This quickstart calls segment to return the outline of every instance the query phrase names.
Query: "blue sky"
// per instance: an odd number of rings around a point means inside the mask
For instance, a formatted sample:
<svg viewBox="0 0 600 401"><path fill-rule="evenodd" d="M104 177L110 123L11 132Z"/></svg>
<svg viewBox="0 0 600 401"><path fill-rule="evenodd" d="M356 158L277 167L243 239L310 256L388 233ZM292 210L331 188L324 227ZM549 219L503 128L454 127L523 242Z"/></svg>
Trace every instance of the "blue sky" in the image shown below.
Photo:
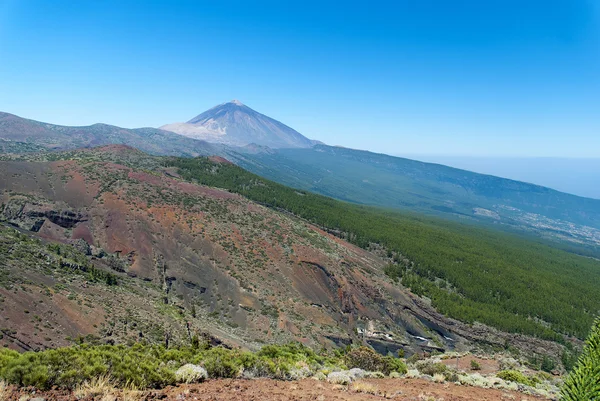
<svg viewBox="0 0 600 401"><path fill-rule="evenodd" d="M535 0L350 2L148 1L66 1L0 0L0 110L34 119L66 125L82 125L104 122L127 127L156 126L188 119L213 106L235 98L261 112L286 123L307 136L331 144L395 154L434 154L492 156L600 157L600 2L592 0L539 1Z"/></svg>

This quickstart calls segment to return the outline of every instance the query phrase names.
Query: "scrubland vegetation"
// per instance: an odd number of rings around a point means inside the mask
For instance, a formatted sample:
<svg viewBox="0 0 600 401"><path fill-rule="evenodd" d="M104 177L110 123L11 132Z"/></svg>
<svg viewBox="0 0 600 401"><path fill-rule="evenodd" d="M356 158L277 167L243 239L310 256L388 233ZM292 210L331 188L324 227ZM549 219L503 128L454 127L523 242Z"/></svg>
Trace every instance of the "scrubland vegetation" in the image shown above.
<svg viewBox="0 0 600 401"><path fill-rule="evenodd" d="M564 334L584 338L596 315L600 310L600 295L596 283L600 282L600 263L596 260L579 256L520 238L484 229L417 215L389 211L347 203L280 185L250 173L234 165L214 163L205 158L188 159L170 158L164 164L176 167L184 179L229 190L238 193L264 205L297 215L331 231L365 249L375 243L387 250L391 263L385 271L391 278L410 288L414 293L429 297L440 312L468 323L481 322L505 331L526 334L562 342Z"/></svg>
<svg viewBox="0 0 600 401"><path fill-rule="evenodd" d="M220 347L212 347L202 344L196 347L166 348L162 346L138 344L132 346L118 345L82 345L36 352L19 353L8 349L0 349L0 379L17 386L31 386L41 389L59 388L74 389L100 378L108 378L113 385L121 387L131 385L137 388L161 388L168 385L201 381L207 378L249 378L266 377L285 380L295 380L320 375L324 377L331 374L346 375L352 379L358 377L359 373L377 369L381 377L392 372L402 374L406 372L406 365L402 359L390 357L384 357L365 347L356 348L347 352L339 351L319 354L297 342L285 345L267 345L256 353Z"/></svg>

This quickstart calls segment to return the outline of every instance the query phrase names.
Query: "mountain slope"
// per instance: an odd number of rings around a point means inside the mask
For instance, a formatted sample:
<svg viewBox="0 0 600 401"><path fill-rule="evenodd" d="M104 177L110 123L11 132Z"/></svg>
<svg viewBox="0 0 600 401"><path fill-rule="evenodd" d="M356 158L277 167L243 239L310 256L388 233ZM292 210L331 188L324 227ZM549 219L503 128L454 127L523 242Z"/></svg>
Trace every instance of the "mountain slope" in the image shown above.
<svg viewBox="0 0 600 401"><path fill-rule="evenodd" d="M283 187L255 176L219 158L154 158L131 148L116 145L100 148L34 155L0 163L0 219L51 247L47 249L0 229L0 285L0 308L6 318L0 327L6 334L0 342L24 349L69 343L62 326L73 327L71 335L88 335L100 341L120 342L140 338L155 344L169 338L176 342L188 342L194 333L205 332L230 344L256 348L262 343L295 340L317 347L365 341L384 353L403 348L409 353L422 350L461 349L482 343L501 347L508 343L527 354L551 354L557 359L564 350L560 345L521 334L501 332L467 318L467 324L443 315L393 280L390 270L411 257L407 275L427 290L411 285L415 292L430 295L453 316L452 306L476 313L476 320L487 316L495 326L513 322L512 332L526 333L533 328L556 338L554 317L569 309L569 317L556 330L577 331L587 312L598 307L595 293L587 288L597 279L588 270L595 262L557 251L508 242L489 233L456 232L457 228L399 215L382 215L378 211ZM504 299L551 323L552 330L481 299L474 304L467 292L461 306L453 296L441 302L428 279L418 280L436 273L426 255L441 257L432 265L446 269L446 251L465 259L465 278L480 283L474 289L495 292L485 274L512 276L514 292L526 296L532 273L548 293L535 305ZM48 330L61 329L47 339L35 316L47 316ZM105 274L116 275L117 287L111 286L101 283ZM571 303L573 292L586 297L581 303ZM328 233L301 218L307 218L327 228ZM564 275L563 265L574 264L573 271ZM339 237L347 237L365 250L350 244ZM463 290L459 282L446 288ZM483 267L470 265L474 256ZM545 266L547 258L555 260L555 265ZM494 286L505 282L496 277ZM549 309L546 295L553 298ZM439 240L429 245L429 237Z"/></svg>
<svg viewBox="0 0 600 401"><path fill-rule="evenodd" d="M466 221L476 221L497 227L512 227L526 230L548 238L596 247L600 244L600 200L579 197L531 184L480 174L436 164L427 163L363 151L322 145L318 145L311 149L282 149L269 153L247 154L236 163L257 174L290 186L357 203L409 210L450 217Z"/></svg>
<svg viewBox="0 0 600 401"><path fill-rule="evenodd" d="M403 304L415 309L409 294L391 286L383 273L384 261L379 257L347 243L295 217L266 208L227 191L190 183L178 178L175 169L162 167L162 161L127 147L113 145L109 147L48 155L55 161L49 161L39 154L31 161L0 161L0 220L38 239L68 247L51 252L35 241L21 246L20 238L3 228L0 234L1 253L0 274L5 285L0 291L3 320L0 326L10 331L11 344L25 349L65 344L64 336L91 335L103 341L121 341L136 336L154 342L161 342L171 329L172 340L184 341L187 332L204 331L231 344L256 347L263 342L282 342L294 339L314 346L346 343L356 338L356 329L369 323L398 339L387 343L390 347L422 350L430 345L412 336L432 338L426 327ZM87 285L84 278L70 280L68 272L90 272L92 267L115 276L120 286L107 288ZM47 316L50 327L71 327L70 331L52 331L52 335L38 334L36 319L22 319L30 314ZM224 161L216 159L211 164L217 171ZM443 337L436 335L438 345L449 343ZM453 344L463 344L461 337L455 334ZM71 245L83 251L66 250ZM46 287L55 288L46 296Z"/></svg>
<svg viewBox="0 0 600 401"><path fill-rule="evenodd" d="M505 230L518 231L536 235L590 256L600 257L597 247L600 242L600 201L570 195L539 186L466 171L439 165L357 150L317 145L312 148L274 149L255 144L236 148L189 138L162 130L147 128L132 130L101 124L85 127L65 127L28 120L0 112L0 152L25 153L49 149L69 149L106 144L124 144L138 148L153 154L182 156L219 155L255 173L293 187L309 190L351 202L415 211L484 224ZM255 122L252 111L245 106L228 102L191 120L197 122L208 121L213 116L219 115L220 121L235 120L239 114Z"/></svg>
<svg viewBox="0 0 600 401"><path fill-rule="evenodd" d="M43 150L60 150L99 146L113 144L124 144L152 154L188 156L210 155L220 152L218 145L212 145L205 142L184 137L168 131L152 128L127 129L105 124L95 124L90 126L78 127L63 126L45 123L22 118L11 114L0 112L0 148L3 152L22 153Z"/></svg>
<svg viewBox="0 0 600 401"><path fill-rule="evenodd" d="M415 293L426 295L440 312L467 322L482 322L509 332L526 333L541 337L557 339L557 332L584 337L600 308L600 297L595 284L600 281L600 261L575 255L517 237L490 230L410 213L400 213L346 203L303 191L295 190L258 177L232 165L221 165L217 171L202 159L179 159L167 161L167 165L177 166L181 175L204 184L222 187L274 208L286 210L304 218L366 249L378 250L389 258L385 271L389 277L409 288ZM445 326L447 330L454 332L457 327Z"/></svg>
<svg viewBox="0 0 600 401"><path fill-rule="evenodd" d="M234 146L243 146L254 144L276 148L304 148L312 146L313 142L293 129L280 122L253 110L237 100L219 105L193 118L186 123L178 123L163 125L161 129L171 131L192 138Z"/></svg>

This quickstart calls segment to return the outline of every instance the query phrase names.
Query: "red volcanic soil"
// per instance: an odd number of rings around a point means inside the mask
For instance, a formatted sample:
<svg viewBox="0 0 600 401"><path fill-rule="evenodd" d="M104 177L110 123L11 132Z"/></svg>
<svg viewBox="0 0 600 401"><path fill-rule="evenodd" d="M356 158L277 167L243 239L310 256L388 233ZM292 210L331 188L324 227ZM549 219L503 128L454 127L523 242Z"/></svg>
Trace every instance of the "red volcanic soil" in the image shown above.
<svg viewBox="0 0 600 401"><path fill-rule="evenodd" d="M533 396L515 392L493 389L487 389L444 383L434 383L419 379L371 379L363 381L371 385L372 394L358 391L352 386L343 386L307 379L299 381L279 381L267 379L246 380L234 379L223 379L221 380L210 380L202 384L186 385L144 392L135 399L146 400L175 400L179 401L190 400L221 401L308 401L343 400L354 401L387 399L413 401L443 400L448 401L468 401L547 400L546 398ZM63 400L78 400L71 392L57 390L45 392L37 392L33 395L24 389L20 391L12 391L6 401L16 401L25 397L43 397L46 401ZM105 396L101 399L123 399L116 390L112 396ZM80 400L92 400L91 395Z"/></svg>
<svg viewBox="0 0 600 401"><path fill-rule="evenodd" d="M228 160L227 159L220 156L211 156L207 158L214 163L229 164L234 164Z"/></svg>

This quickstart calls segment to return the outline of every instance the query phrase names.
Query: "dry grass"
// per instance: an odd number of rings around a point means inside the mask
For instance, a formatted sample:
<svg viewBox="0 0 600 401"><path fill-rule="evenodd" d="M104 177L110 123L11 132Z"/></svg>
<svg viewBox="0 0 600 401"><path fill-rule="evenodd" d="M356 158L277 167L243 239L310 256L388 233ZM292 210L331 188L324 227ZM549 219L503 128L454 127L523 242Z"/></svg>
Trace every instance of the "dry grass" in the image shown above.
<svg viewBox="0 0 600 401"><path fill-rule="evenodd" d="M376 395L378 392L378 388L374 385L368 382L362 381L358 381L353 383L351 387L352 391L360 393L363 393Z"/></svg>
<svg viewBox="0 0 600 401"><path fill-rule="evenodd" d="M430 394L419 393L418 400L421 401L444 401L444 399L442 398L437 398L434 396Z"/></svg>
<svg viewBox="0 0 600 401"><path fill-rule="evenodd" d="M4 401L8 398L10 391L10 390L7 383L3 380L0 380L0 401Z"/></svg>
<svg viewBox="0 0 600 401"><path fill-rule="evenodd" d="M104 375L85 382L79 386L74 389L73 394L76 398L81 399L90 396L94 397L98 396L102 396L102 400L106 401L110 401L115 398L114 393L115 395L116 390L115 386L112 380L109 376Z"/></svg>
<svg viewBox="0 0 600 401"><path fill-rule="evenodd" d="M442 374L434 374L433 379L434 382L439 383L444 383L446 380L444 375Z"/></svg>
<svg viewBox="0 0 600 401"><path fill-rule="evenodd" d="M138 388L132 383L127 383L121 391L119 399L122 401L139 401L144 397L146 393ZM188 391L189 394L189 390Z"/></svg>

